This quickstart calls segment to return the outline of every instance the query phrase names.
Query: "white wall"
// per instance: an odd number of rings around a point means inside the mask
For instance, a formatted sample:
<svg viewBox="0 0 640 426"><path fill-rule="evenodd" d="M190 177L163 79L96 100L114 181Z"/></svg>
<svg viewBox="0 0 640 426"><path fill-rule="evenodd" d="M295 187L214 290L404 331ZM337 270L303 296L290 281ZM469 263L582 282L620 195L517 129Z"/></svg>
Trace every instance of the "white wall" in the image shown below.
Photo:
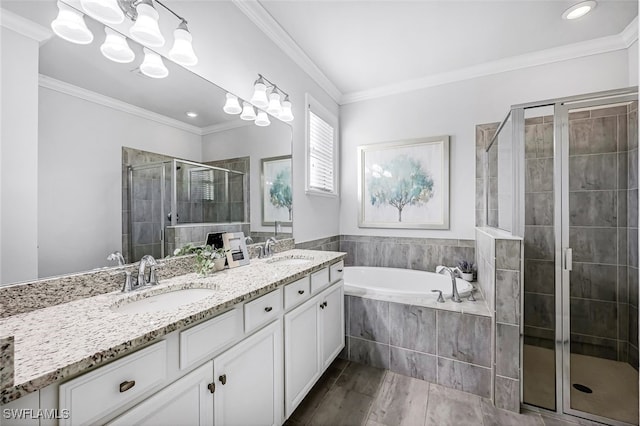
<svg viewBox="0 0 640 426"><path fill-rule="evenodd" d="M250 219L252 231L270 232L274 231L273 226L262 226L261 209L261 160L264 158L291 155L291 127L283 123L273 123L267 127L258 127L251 123L246 126L206 135L202 139L202 161L206 162L246 156L250 156ZM298 205L294 193L294 215ZM298 227L298 218L294 218L294 229ZM303 182L294 181L294 188L298 185L303 185ZM283 227L283 232L290 232L290 228Z"/></svg>
<svg viewBox="0 0 640 426"><path fill-rule="evenodd" d="M475 179L475 124L501 121L513 104L617 88L626 87L629 81L627 52L623 50L614 52L483 77L381 98L341 106L341 185L340 234L393 236L410 236L430 238L474 238ZM451 135L450 164L450 230L400 230L357 228L357 146L381 142L438 135Z"/></svg>
<svg viewBox="0 0 640 426"><path fill-rule="evenodd" d="M39 164L38 183L39 276L44 277L58 274L84 270L106 265L106 255L115 250L122 250L122 146L130 147L196 161L201 161L201 136L181 130L46 88L41 87L39 107L39 139L37 156Z"/></svg>
<svg viewBox="0 0 640 426"><path fill-rule="evenodd" d="M189 20L189 28L192 33L194 46L199 57L199 64L192 68L198 74L248 100L252 94L254 81L260 72L290 94L295 120L291 123L293 130L293 170L294 192L293 232L297 243L338 234L339 199L306 195L304 191L305 153L304 93L308 92L332 113L338 116L338 106L329 96L253 23L235 6L229 2L212 1L208 2L175 2L171 5Z"/></svg>
<svg viewBox="0 0 640 426"><path fill-rule="evenodd" d="M637 39L627 50L628 54L629 86L637 86L639 83L639 45Z"/></svg>
<svg viewBox="0 0 640 426"><path fill-rule="evenodd" d="M1 56L2 72L1 79L2 95L1 99L0 180L1 204L3 208L0 224L1 239L0 274L0 283L23 281L37 278L38 257L37 244L37 234L38 230L37 217L38 200L37 195L38 163L38 118L37 114L38 96L38 42L3 27L1 31Z"/></svg>

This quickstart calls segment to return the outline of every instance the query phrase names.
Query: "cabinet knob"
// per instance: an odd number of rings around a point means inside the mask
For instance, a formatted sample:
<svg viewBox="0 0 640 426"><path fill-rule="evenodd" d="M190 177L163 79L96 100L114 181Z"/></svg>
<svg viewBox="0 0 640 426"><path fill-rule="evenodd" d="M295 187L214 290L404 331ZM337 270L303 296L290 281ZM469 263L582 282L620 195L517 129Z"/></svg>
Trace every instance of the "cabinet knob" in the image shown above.
<svg viewBox="0 0 640 426"><path fill-rule="evenodd" d="M215 391L215 383L209 383L207 387L212 395Z"/></svg>
<svg viewBox="0 0 640 426"><path fill-rule="evenodd" d="M271 312L273 308L269 306L270 307L266 307L263 309L267 312Z"/></svg>
<svg viewBox="0 0 640 426"><path fill-rule="evenodd" d="M303 290L298 290L298 294L302 295L302 293L303 295L305 291Z"/></svg>
<svg viewBox="0 0 640 426"><path fill-rule="evenodd" d="M323 303L324 307L327 307L328 305L327 301L324 301Z"/></svg>
<svg viewBox="0 0 640 426"><path fill-rule="evenodd" d="M119 386L119 390L121 393L126 391L134 387L136 382L133 380L131 381L126 381L122 382Z"/></svg>
<svg viewBox="0 0 640 426"><path fill-rule="evenodd" d="M226 374L224 374L219 376L219 381L223 384L221 385L225 385L227 381L227 379Z"/></svg>
<svg viewBox="0 0 640 426"><path fill-rule="evenodd" d="M324 309L325 308L324 303L322 303L319 305L321 309Z"/></svg>

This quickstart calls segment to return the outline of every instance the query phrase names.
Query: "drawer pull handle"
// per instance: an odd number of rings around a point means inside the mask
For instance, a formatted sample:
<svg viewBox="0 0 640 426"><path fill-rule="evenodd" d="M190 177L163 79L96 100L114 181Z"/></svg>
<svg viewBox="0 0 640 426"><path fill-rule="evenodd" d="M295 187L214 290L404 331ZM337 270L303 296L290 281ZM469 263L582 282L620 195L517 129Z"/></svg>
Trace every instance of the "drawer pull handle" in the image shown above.
<svg viewBox="0 0 640 426"><path fill-rule="evenodd" d="M212 395L215 391L215 383L209 383L207 387Z"/></svg>
<svg viewBox="0 0 640 426"><path fill-rule="evenodd" d="M320 303L322 304L319 305L321 309L324 309L324 304Z"/></svg>
<svg viewBox="0 0 640 426"><path fill-rule="evenodd" d="M270 307L266 307L263 309L267 312L271 312L273 308L269 306Z"/></svg>
<svg viewBox="0 0 640 426"><path fill-rule="evenodd" d="M219 381L223 384L221 385L225 385L227 381L227 379L226 374L222 374L224 375L219 376Z"/></svg>
<svg viewBox="0 0 640 426"><path fill-rule="evenodd" d="M126 381L122 382L119 386L119 390L121 393L126 391L134 387L136 382L133 380L131 381Z"/></svg>
<svg viewBox="0 0 640 426"><path fill-rule="evenodd" d="M303 295L305 291L303 290L298 290L298 294L302 295L302 293Z"/></svg>
<svg viewBox="0 0 640 426"><path fill-rule="evenodd" d="M327 301L324 301L323 304L324 307L327 307L328 305Z"/></svg>
<svg viewBox="0 0 640 426"><path fill-rule="evenodd" d="M343 271L343 269L337 269L337 273L338 272L342 273Z"/></svg>

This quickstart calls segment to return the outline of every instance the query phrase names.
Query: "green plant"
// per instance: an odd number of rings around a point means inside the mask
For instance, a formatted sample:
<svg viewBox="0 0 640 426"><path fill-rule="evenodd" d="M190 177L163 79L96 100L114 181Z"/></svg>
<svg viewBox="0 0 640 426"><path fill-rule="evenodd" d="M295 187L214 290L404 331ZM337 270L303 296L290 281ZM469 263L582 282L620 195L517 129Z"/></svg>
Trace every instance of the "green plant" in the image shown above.
<svg viewBox="0 0 640 426"><path fill-rule="evenodd" d="M201 246L193 246L192 244L188 244L175 250L173 255L178 256L182 255L195 254L195 272L203 276L209 274L213 268L215 259L224 258L229 250L222 248L215 248L209 245Z"/></svg>

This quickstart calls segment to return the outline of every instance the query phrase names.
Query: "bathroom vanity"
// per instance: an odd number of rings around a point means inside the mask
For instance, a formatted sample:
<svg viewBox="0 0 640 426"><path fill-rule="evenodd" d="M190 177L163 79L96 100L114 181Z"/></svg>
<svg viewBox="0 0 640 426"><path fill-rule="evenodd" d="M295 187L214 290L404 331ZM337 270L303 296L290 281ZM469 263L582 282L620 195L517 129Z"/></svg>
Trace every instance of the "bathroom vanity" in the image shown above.
<svg viewBox="0 0 640 426"><path fill-rule="evenodd" d="M16 342L15 385L0 393L6 404L2 406L2 424L67 425L101 424L126 425L134 424L167 425L283 424L344 346L343 253L300 250L291 250L268 259L252 260L251 265L214 274L207 278L199 278L193 273L161 281L161 285L130 293L110 293L53 306L0 320L0 331L14 330ZM9 418L10 410L33 410L31 418L19 420Z"/></svg>

